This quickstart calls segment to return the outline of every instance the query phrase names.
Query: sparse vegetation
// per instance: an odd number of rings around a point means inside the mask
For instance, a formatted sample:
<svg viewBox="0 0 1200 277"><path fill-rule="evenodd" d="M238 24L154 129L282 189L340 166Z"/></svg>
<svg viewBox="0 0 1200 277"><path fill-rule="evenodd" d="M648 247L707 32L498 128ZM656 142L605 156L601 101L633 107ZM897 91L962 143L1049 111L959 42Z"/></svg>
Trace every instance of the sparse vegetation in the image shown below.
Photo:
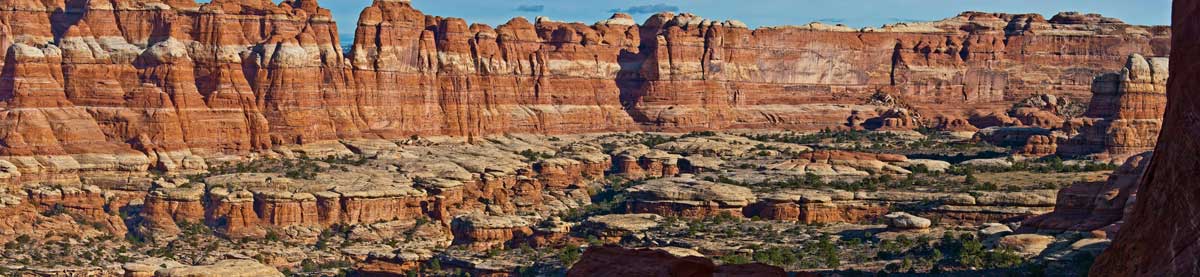
<svg viewBox="0 0 1200 277"><path fill-rule="evenodd" d="M553 155L547 153L537 152L530 149L527 149L520 152L519 155L523 156L527 162L528 161L532 162L553 158Z"/></svg>

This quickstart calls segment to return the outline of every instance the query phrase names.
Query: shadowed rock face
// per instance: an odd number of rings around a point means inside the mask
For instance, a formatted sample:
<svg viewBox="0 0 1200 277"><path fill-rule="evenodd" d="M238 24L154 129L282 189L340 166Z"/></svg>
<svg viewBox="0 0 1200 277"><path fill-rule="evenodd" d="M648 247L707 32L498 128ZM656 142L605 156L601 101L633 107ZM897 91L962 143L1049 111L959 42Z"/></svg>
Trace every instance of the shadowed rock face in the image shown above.
<svg viewBox="0 0 1200 277"><path fill-rule="evenodd" d="M414 134L476 137L504 133L569 133L638 130L681 130L747 128L820 129L860 121L881 128L918 128L920 119L939 119L946 128L968 128L962 119L976 110L1005 110L1016 101L1044 93L1084 99L1096 74L1119 70L1132 52L1151 57L1168 55L1169 28L1128 25L1099 15L1062 14L1048 20L1041 16L969 12L938 22L906 23L860 30L816 24L750 30L737 21L712 21L688 14L658 14L639 26L626 14L590 25L518 18L496 27L422 14L407 1L377 1L363 10L352 46L344 50L329 12L314 1L225 0L202 4L187 0L15 1L0 2L0 101L0 154L15 156L53 155L63 163L38 162L52 171L108 169L142 170L152 166L167 169L204 168L201 157L243 153L284 145L357 138L404 138ZM905 108L871 102L872 95L884 91Z"/></svg>
<svg viewBox="0 0 1200 277"><path fill-rule="evenodd" d="M1173 75L1168 85L1168 102L1161 135L1152 160L1140 185L1137 203L1111 248L1101 255L1092 269L1093 276L1187 276L1200 274L1200 244L1196 243L1200 235L1200 229L1195 222L1200 206L1195 199L1200 196L1195 175L1200 166L1200 144L1196 143L1200 135L1200 125L1196 125L1200 117L1200 99L1194 92L1200 88L1200 81L1183 76L1195 76L1200 73L1200 32L1200 1L1183 0L1174 2L1173 29L1174 37L1170 68Z"/></svg>
<svg viewBox="0 0 1200 277"><path fill-rule="evenodd" d="M1132 209L1136 200L1138 184L1149 163L1152 152L1147 152L1130 158L1104 182L1083 182L1074 184L1059 191L1056 200L1054 212L1037 216L1023 222L1021 228L1031 231L1041 230L1093 232L1106 238L1111 238L1112 233L1118 232L1127 219L1125 217Z"/></svg>

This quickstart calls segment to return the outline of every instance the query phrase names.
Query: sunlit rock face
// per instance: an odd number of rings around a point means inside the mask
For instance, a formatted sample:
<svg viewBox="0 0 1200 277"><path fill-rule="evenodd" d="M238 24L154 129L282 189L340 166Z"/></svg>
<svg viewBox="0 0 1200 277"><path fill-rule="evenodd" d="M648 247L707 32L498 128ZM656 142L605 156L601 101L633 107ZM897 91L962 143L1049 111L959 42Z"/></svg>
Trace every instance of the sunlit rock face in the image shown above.
<svg viewBox="0 0 1200 277"><path fill-rule="evenodd" d="M1093 84L1093 97L1087 110L1082 117L1065 122L1062 127L1068 137L1058 152L1067 156L1078 156L1089 155L1116 163L1136 154L1152 150L1157 140L1162 124L1162 118L1167 105L1167 81L1169 77L1168 58L1146 58L1135 53L1129 57L1125 67L1120 72L1101 75L1097 77Z"/></svg>
<svg viewBox="0 0 1200 277"><path fill-rule="evenodd" d="M969 115L1007 109L1017 100L1047 93L1087 101L1094 76L1122 69L1131 53L1154 58L1169 54L1167 27L1133 26L1102 16L1065 13L1047 19L1040 16L967 12L938 22L904 23L860 30L819 24L751 29L741 22L710 20L689 14L657 14L640 25L624 13L590 25L518 18L497 27L423 14L406 1L375 1L361 13L352 45L344 49L330 12L314 1L226 0L200 4L186 0L113 0L109 1L4 1L0 6L0 58L3 62L0 120L0 153L10 156L37 156L36 162L17 164L24 169L41 168L39 176L90 170L204 169L208 157L341 139L370 138L396 139L416 135L484 136L507 133L571 133L640 130L868 128L905 129L924 127L970 130ZM1149 71L1130 70L1130 92L1152 91L1157 75L1152 58ZM883 93L892 101L873 101L872 96Z"/></svg>

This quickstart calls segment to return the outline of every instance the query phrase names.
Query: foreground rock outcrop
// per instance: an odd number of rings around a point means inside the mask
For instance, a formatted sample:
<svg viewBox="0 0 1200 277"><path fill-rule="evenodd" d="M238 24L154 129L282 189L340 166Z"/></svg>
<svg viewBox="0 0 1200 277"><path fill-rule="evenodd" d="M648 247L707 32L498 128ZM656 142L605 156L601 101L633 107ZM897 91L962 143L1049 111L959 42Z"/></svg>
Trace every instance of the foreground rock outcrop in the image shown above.
<svg viewBox="0 0 1200 277"><path fill-rule="evenodd" d="M1023 229L1053 231L1078 231L1082 232L1101 231L1105 237L1110 237L1119 231L1125 217L1133 209L1138 189L1138 183L1149 164L1152 156L1150 152L1131 157L1104 182L1083 182L1074 184L1059 191L1054 212L1025 220L1021 225Z"/></svg>
<svg viewBox="0 0 1200 277"><path fill-rule="evenodd" d="M1170 78L1168 85L1168 102L1161 135L1146 174L1141 180L1137 202L1111 247L1100 256L1092 268L1092 274L1096 276L1183 276L1200 274L1200 248L1197 248L1196 239L1200 234L1200 229L1194 222L1200 206L1193 200L1200 196L1195 175L1200 166L1200 146L1196 141L1200 136L1200 128L1196 124L1200 107L1200 98L1195 95L1200 86L1195 78ZM1170 66L1173 76L1194 76L1200 73L1200 40L1200 1L1183 0L1174 2L1173 29L1175 34Z"/></svg>
<svg viewBox="0 0 1200 277"><path fill-rule="evenodd" d="M1157 58L1169 54L1167 27L1135 26L1092 14L1062 13L1048 19L1036 14L998 14L969 12L937 22L904 23L860 30L818 24L750 29L740 22L708 20L692 14L657 14L639 25L623 13L592 25L517 18L495 27L420 13L407 1L376 1L362 11L354 41L346 50L338 43L337 22L315 1L232 0L197 3L192 1L125 0L121 1L5 1L0 4L0 102L0 154L22 178L48 177L85 171L203 170L210 158L270 149L277 146L363 138L401 139L414 135L447 135L473 138L504 133L577 133L610 131L754 128L818 129L851 127L911 129L929 125L970 131L966 118L975 111L1007 110L1016 100L1046 93L1084 99L1094 76L1120 69L1130 53Z"/></svg>

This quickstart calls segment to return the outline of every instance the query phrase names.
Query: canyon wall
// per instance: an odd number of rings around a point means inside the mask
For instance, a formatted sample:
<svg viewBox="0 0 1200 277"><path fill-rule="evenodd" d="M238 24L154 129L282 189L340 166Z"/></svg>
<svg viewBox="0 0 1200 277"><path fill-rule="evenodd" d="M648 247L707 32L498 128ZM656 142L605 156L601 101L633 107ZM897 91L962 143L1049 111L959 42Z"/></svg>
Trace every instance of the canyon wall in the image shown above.
<svg viewBox="0 0 1200 277"><path fill-rule="evenodd" d="M1138 188L1137 202L1111 247L1099 257L1092 269L1092 276L1187 276L1200 274L1200 249L1196 243L1200 230L1195 223L1195 215L1200 213L1200 206L1193 200L1200 196L1194 177L1200 165L1200 144L1196 143L1200 135L1200 127L1197 123L1200 100L1194 93L1200 86L1195 78L1180 78L1180 76L1195 76L1200 68L1195 65L1200 61L1200 0L1179 0L1173 2L1173 50L1170 62L1170 69L1174 77L1168 81L1166 116L1163 121L1163 128L1150 164Z"/></svg>
<svg viewBox="0 0 1200 277"><path fill-rule="evenodd" d="M342 139L395 139L418 135L483 136L507 133L569 133L644 130L677 131L732 128L815 129L862 125L868 128L918 128L925 122L959 122L973 112L1002 110L1029 96L1049 93L1086 101L1094 76L1121 69L1131 53L1157 58L1169 54L1169 28L1136 26L1096 15L1063 13L1048 19L1036 14L1018 15L969 12L941 21L858 29L818 24L750 29L738 21L712 21L688 14L657 14L640 25L623 13L591 25L517 18L497 27L423 14L405 0L378 0L362 11L351 49L343 49L331 14L314 0L215 0L202 5L189 0L15 0L0 2L0 106L0 166L30 179L88 170L204 169L206 158L247 153L279 146Z"/></svg>

